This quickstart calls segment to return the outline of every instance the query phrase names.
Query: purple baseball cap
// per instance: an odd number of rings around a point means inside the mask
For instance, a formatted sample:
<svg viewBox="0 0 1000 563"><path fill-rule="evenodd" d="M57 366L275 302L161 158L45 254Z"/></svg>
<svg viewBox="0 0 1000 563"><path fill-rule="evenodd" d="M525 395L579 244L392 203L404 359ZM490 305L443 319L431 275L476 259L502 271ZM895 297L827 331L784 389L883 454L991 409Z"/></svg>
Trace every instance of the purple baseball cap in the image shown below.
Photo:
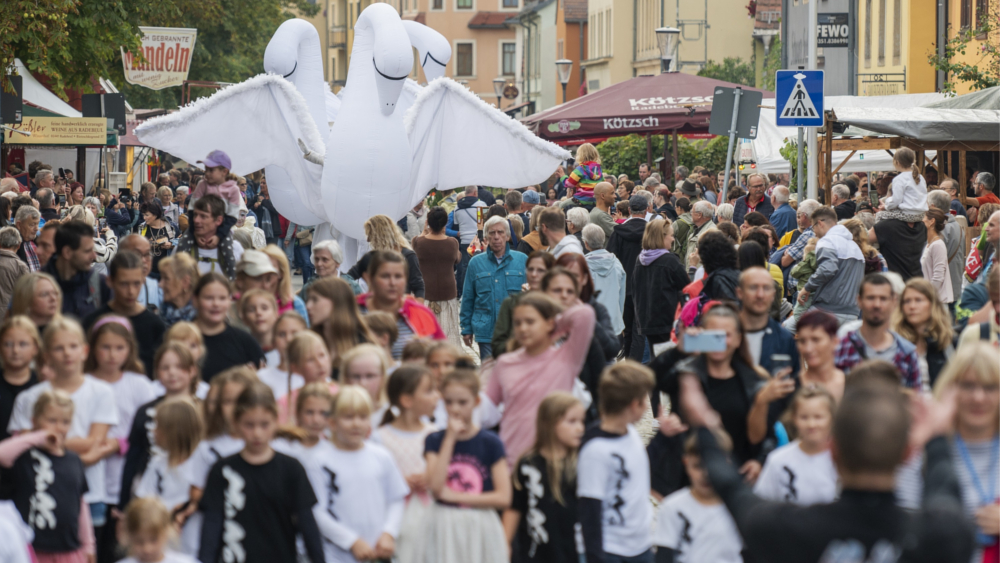
<svg viewBox="0 0 1000 563"><path fill-rule="evenodd" d="M218 150L214 150L203 160L197 162L204 163L207 168L222 166L228 170L232 168L230 158L224 151Z"/></svg>

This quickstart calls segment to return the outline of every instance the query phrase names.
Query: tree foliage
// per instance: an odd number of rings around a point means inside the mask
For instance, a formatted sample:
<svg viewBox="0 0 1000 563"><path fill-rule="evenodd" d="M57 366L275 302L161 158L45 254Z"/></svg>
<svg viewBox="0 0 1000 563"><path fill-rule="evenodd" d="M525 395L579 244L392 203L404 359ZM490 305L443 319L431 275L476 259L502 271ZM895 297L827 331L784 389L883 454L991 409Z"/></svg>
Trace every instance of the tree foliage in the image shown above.
<svg viewBox="0 0 1000 563"><path fill-rule="evenodd" d="M981 15L978 27L970 27L961 30L945 44L943 56L935 52L928 56L928 61L936 70L945 72L946 78L941 91L954 96L958 83L968 83L971 90L976 91L1000 85L1000 46L997 41L1000 17L1000 3L989 2L989 13ZM970 62L955 61L957 56L964 56L973 49L974 60Z"/></svg>
<svg viewBox="0 0 1000 563"><path fill-rule="evenodd" d="M755 71L752 63L737 57L725 57L721 64L710 60L703 69L698 72L698 76L708 77L736 84L753 87L755 83Z"/></svg>
<svg viewBox="0 0 1000 563"><path fill-rule="evenodd" d="M637 178L639 164L646 162L647 156L645 137L633 134L627 136L611 138L597 146L601 158L602 168L605 173L617 175L625 173L631 178ZM698 139L692 141L678 136L678 157L680 164L690 169L700 165L714 172L723 170L725 166L726 151L729 137L718 136L708 140ZM653 160L663 155L664 135L655 135L651 137ZM668 154L672 155L672 140L669 136L666 141Z"/></svg>
<svg viewBox="0 0 1000 563"><path fill-rule="evenodd" d="M790 165L789 183L788 188L793 193L797 193L798 189L797 185L798 183L797 170L798 144L796 140L786 138L783 142L783 146L779 149L779 153ZM804 158L808 159L808 146L803 146L803 152Z"/></svg>
<svg viewBox="0 0 1000 563"><path fill-rule="evenodd" d="M782 46L780 38L776 37L771 42L770 49L764 61L762 72L762 79L759 87L767 91L775 91L776 72L781 69L781 52Z"/></svg>

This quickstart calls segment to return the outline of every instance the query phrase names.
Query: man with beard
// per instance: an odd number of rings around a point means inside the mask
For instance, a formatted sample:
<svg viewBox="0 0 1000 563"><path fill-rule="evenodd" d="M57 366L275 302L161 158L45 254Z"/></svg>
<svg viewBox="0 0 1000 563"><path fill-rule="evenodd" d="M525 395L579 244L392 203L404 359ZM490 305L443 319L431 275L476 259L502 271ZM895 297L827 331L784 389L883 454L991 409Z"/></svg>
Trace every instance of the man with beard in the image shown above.
<svg viewBox="0 0 1000 563"><path fill-rule="evenodd" d="M769 219L774 210L769 198L765 197L766 188L768 184L767 179L763 174L750 174L747 180L747 195L739 197L734 204L734 208L733 222L738 226L742 226L746 214L756 211L762 213L765 217Z"/></svg>
<svg viewBox="0 0 1000 563"><path fill-rule="evenodd" d="M797 379L800 367L799 355L795 342L795 337L769 315L777 292L774 279L768 271L763 268L754 266L745 270L740 274L739 283L736 292L741 306L740 315L746 340L754 363L771 373L773 355L778 354L788 355L791 359L791 375Z"/></svg>
<svg viewBox="0 0 1000 563"><path fill-rule="evenodd" d="M861 311L862 325L858 330L847 333L841 340L835 354L835 366L846 373L862 362L871 359L884 360L894 365L901 377L902 386L920 391L921 383L917 352L914 345L889 329L889 321L896 304L897 297L888 278L881 274L875 273L865 277L860 287L857 302Z"/></svg>

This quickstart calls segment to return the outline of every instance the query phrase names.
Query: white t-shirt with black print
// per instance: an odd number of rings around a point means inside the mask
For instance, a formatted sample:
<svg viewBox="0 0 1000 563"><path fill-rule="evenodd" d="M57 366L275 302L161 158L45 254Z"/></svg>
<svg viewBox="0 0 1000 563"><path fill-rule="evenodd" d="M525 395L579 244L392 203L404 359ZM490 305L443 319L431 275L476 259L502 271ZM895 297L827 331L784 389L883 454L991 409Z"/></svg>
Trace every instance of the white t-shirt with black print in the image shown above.
<svg viewBox="0 0 1000 563"><path fill-rule="evenodd" d="M641 438L634 427L630 424L625 435L612 434L595 427L588 430L579 454L577 482L577 495L579 499L587 498L600 500L602 504L602 524L603 550L607 553L631 558L649 550L651 546L650 533L653 511L649 498L650 490L649 460Z"/></svg>
<svg viewBox="0 0 1000 563"><path fill-rule="evenodd" d="M838 475L829 449L811 456L803 452L800 446L800 442L796 440L775 450L768 456L754 488L755 495L768 500L793 503L802 506L831 503L838 497Z"/></svg>
<svg viewBox="0 0 1000 563"><path fill-rule="evenodd" d="M683 488L665 498L658 509L653 540L656 546L675 550L675 563L742 563L743 559L741 554L743 542L733 519L720 499L716 504L706 505L695 499L689 488Z"/></svg>
<svg viewBox="0 0 1000 563"><path fill-rule="evenodd" d="M153 455L135 490L134 497L139 498L145 498L154 497L159 498L171 513L186 504L190 499L190 458L174 467L170 466L167 454L160 452ZM191 556L196 556L199 541L200 527L195 520L188 519L181 533L181 552Z"/></svg>
<svg viewBox="0 0 1000 563"><path fill-rule="evenodd" d="M151 381L146 375L132 372L125 372L119 380L109 384L114 392L118 413L118 423L109 429L108 437L127 440L131 431L133 420L138 409L157 397ZM119 500L125 457L119 454L115 454L106 458L106 502L110 504L117 504Z"/></svg>
<svg viewBox="0 0 1000 563"><path fill-rule="evenodd" d="M187 462L189 465L187 473L190 480L189 484L200 489L205 489L207 477L213 465L221 459L238 453L244 449L244 440L228 435L221 435L213 438L201 441L195 451Z"/></svg>
<svg viewBox="0 0 1000 563"><path fill-rule="evenodd" d="M404 506L404 500L410 491L390 452L378 444L366 442L361 449L354 451L340 450L328 441L322 441L311 449L311 462L306 468L319 503L314 511L323 540L326 563L357 563L349 548L358 538L363 539L373 547L383 532L398 537Z"/></svg>
<svg viewBox="0 0 1000 563"><path fill-rule="evenodd" d="M84 383L71 395L74 405L74 412L67 438L87 438L90 434L91 424L107 424L112 427L118 423L119 419L114 392L109 384L89 376L84 376ZM18 395L7 431L13 433L32 429L32 411L39 394L52 389L51 383L46 381L38 384ZM101 460L85 469L88 491L84 497L85 501L90 504L104 502L108 497L106 489L106 460Z"/></svg>

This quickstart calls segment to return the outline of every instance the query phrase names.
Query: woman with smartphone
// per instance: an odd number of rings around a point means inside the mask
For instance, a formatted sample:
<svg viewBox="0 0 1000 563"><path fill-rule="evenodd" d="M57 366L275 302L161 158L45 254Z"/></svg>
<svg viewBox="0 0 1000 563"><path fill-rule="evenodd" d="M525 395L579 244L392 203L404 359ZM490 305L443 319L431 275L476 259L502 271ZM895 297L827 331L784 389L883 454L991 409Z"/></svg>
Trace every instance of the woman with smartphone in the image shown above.
<svg viewBox="0 0 1000 563"><path fill-rule="evenodd" d="M149 276L155 279L159 279L159 262L171 252L176 235L171 225L165 218L162 204L159 199L153 198L139 206L144 221L139 225L139 234L150 240L151 252L153 256L152 268Z"/></svg>

